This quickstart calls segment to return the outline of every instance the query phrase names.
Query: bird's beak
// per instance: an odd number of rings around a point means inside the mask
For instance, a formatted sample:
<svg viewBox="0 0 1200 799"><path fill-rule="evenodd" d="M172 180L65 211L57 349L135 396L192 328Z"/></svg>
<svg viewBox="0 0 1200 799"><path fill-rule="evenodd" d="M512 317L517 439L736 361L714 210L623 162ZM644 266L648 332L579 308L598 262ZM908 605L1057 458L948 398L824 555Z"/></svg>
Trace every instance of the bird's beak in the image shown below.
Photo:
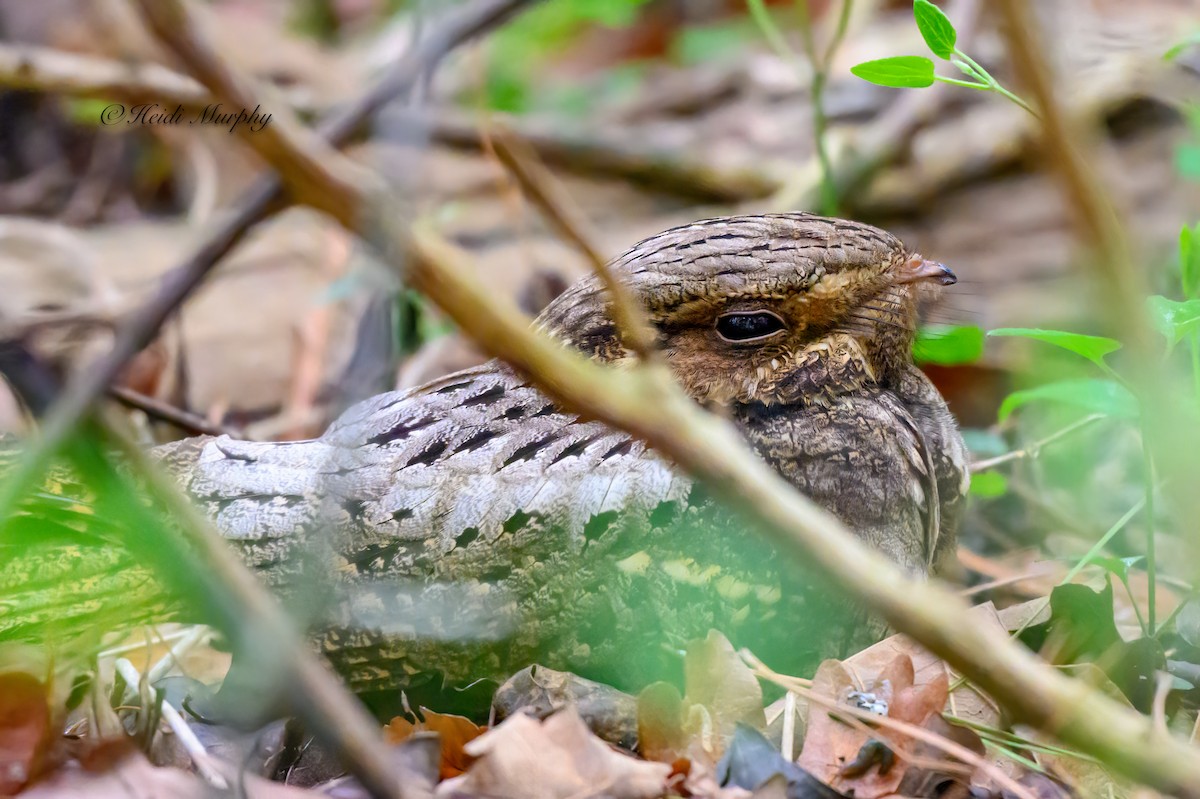
<svg viewBox="0 0 1200 799"><path fill-rule="evenodd" d="M913 255L901 269L901 283L909 283L921 281L928 281L935 282L943 286L954 285L957 281L957 277L951 269L941 263L925 259L918 255Z"/></svg>

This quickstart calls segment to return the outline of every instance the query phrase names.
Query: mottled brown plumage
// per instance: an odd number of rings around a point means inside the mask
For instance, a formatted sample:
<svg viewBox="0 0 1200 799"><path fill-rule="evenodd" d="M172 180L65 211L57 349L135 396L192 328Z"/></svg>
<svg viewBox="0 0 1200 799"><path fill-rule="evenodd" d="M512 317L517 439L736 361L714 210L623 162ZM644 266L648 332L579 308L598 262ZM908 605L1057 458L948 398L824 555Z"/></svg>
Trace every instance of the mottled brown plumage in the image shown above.
<svg viewBox="0 0 1200 799"><path fill-rule="evenodd" d="M506 674L536 660L631 686L669 671L679 645L714 626L786 667L824 655L879 627L846 621L846 605L811 575L779 561L740 517L629 435L563 411L501 363L494 361L407 392L381 395L350 409L319 440L282 444L199 438L164 448L160 453L246 559L286 596L320 606L318 636L337 666L360 689L405 684L417 673L435 671L454 682ZM648 312L669 367L691 397L734 421L754 449L788 481L842 518L856 533L916 575L951 551L966 479L964 445L939 394L910 360L918 295L930 285L953 281L948 271L907 251L898 239L869 226L799 213L707 220L668 231L638 244L612 265ZM569 289L538 318L540 328L600 361L617 363L629 356L614 330L600 282L589 277Z"/></svg>

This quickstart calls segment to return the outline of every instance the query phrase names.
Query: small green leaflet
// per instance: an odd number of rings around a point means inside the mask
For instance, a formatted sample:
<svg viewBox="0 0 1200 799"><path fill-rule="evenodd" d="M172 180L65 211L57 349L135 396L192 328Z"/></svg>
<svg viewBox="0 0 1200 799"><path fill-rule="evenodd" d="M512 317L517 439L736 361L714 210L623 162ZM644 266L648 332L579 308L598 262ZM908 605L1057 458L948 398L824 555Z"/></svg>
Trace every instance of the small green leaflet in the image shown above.
<svg viewBox="0 0 1200 799"><path fill-rule="evenodd" d="M1121 348L1121 343L1111 338L1073 333L1062 331L1022 328L1002 328L989 331L988 336L1029 338L1051 344L1079 355L1091 361L1107 371L1108 367L1104 360L1106 355Z"/></svg>
<svg viewBox="0 0 1200 799"><path fill-rule="evenodd" d="M984 345L983 331L977 326L960 326L929 324L921 327L918 331L913 347L914 358L918 364L935 364L948 366L959 365L973 362L982 356Z"/></svg>
<svg viewBox="0 0 1200 799"><path fill-rule="evenodd" d="M1004 400L999 410L998 418L1002 423L1017 409L1032 402L1047 401L1073 406L1089 412L1125 419L1136 419L1139 413L1137 400L1125 387L1111 380L1099 379L1083 379L1057 382L1015 392Z"/></svg>
<svg viewBox="0 0 1200 799"><path fill-rule="evenodd" d="M1170 347L1173 347L1180 341L1189 335L1200 330L1200 298L1180 302L1158 295L1147 298L1147 306L1152 319L1157 329L1167 338Z"/></svg>
<svg viewBox="0 0 1200 799"><path fill-rule="evenodd" d="M930 59L920 56L897 56L860 63L850 69L852 74L873 84L895 88L921 88L931 86L934 81L934 64Z"/></svg>
<svg viewBox="0 0 1200 799"><path fill-rule="evenodd" d="M956 31L953 25L942 11L928 0L914 0L914 17L919 30L927 45L933 53L943 59L950 59L954 52L956 43Z"/></svg>

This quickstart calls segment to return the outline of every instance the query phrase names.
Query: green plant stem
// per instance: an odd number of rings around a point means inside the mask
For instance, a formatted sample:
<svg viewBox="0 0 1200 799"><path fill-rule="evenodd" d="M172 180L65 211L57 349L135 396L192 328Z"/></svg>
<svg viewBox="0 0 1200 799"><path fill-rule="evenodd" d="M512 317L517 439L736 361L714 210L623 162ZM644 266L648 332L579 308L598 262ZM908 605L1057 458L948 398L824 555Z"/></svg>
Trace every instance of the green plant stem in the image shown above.
<svg viewBox="0 0 1200 799"><path fill-rule="evenodd" d="M1124 528L1134 516L1146 506L1146 498L1144 497L1136 503L1120 518L1105 533L1072 568L1058 585L1068 584L1104 549L1114 536ZM1050 601L1047 596L1042 606L1038 611L1030 615L1028 620L1012 633L1012 638L1018 638L1032 622L1034 618L1048 606Z"/></svg>
<svg viewBox="0 0 1200 799"><path fill-rule="evenodd" d="M839 201L831 161L826 143L828 120L825 110L824 95L832 60L847 30L854 0L843 0L835 30L822 56L818 56L812 22L808 12L807 0L797 0L796 7L806 55L812 68L811 94L814 146L821 172L820 197L820 208L823 214L837 216L839 211Z"/></svg>
<svg viewBox="0 0 1200 799"><path fill-rule="evenodd" d="M1196 333L1190 338L1189 343L1194 391L1197 401L1200 401L1200 333Z"/></svg>
<svg viewBox="0 0 1200 799"><path fill-rule="evenodd" d="M1144 500L1146 511L1146 566L1148 585L1147 634L1154 637L1156 630L1156 562L1154 484L1154 463L1149 441L1149 433L1143 425L1142 436L1144 467Z"/></svg>
<svg viewBox="0 0 1200 799"><path fill-rule="evenodd" d="M1035 117L1038 116L1037 112L1024 100L999 84L994 82L993 90L1000 94L1019 106L1026 111Z"/></svg>
<svg viewBox="0 0 1200 799"><path fill-rule="evenodd" d="M992 91L993 87L987 84L967 81L936 75L933 80L952 85L986 91Z"/></svg>
<svg viewBox="0 0 1200 799"><path fill-rule="evenodd" d="M798 58L788 45L781 32L774 22L763 0L747 0L747 7L753 19L766 39L768 44L783 60L794 65L798 65Z"/></svg>
<svg viewBox="0 0 1200 799"><path fill-rule="evenodd" d="M983 82L989 90L993 91L1005 97L1025 110L1035 117L1039 116L1037 112L1024 100L1004 87L985 69L970 57L956 48L953 54L956 59L952 57L951 62L966 74ZM972 85L970 84L955 84L959 85Z"/></svg>

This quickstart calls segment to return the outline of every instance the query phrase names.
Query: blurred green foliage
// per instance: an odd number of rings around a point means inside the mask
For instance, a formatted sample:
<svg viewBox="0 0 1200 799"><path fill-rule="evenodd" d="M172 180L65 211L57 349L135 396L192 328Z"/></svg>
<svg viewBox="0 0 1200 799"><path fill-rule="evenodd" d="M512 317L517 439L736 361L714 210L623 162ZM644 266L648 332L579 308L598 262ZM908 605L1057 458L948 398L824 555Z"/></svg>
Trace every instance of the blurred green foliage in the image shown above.
<svg viewBox="0 0 1200 799"><path fill-rule="evenodd" d="M679 31L672 43L670 54L675 61L684 66L692 66L709 62L727 60L743 52L758 33L754 24L750 19L738 19L734 20L724 20L717 24L689 26Z"/></svg>
<svg viewBox="0 0 1200 799"><path fill-rule="evenodd" d="M955 326L939 324L926 324L919 329L913 347L914 360L919 364L935 364L947 366L961 365L973 362L979 359L983 353L984 343L983 331L978 326Z"/></svg>
<svg viewBox="0 0 1200 799"><path fill-rule="evenodd" d="M527 112L536 106L533 85L536 74L550 56L564 52L575 40L581 32L594 25L611 28L625 28L634 23L641 8L648 0L550 0L521 15L494 35L489 45L490 56L486 79L485 94L487 105L492 109L514 113Z"/></svg>

